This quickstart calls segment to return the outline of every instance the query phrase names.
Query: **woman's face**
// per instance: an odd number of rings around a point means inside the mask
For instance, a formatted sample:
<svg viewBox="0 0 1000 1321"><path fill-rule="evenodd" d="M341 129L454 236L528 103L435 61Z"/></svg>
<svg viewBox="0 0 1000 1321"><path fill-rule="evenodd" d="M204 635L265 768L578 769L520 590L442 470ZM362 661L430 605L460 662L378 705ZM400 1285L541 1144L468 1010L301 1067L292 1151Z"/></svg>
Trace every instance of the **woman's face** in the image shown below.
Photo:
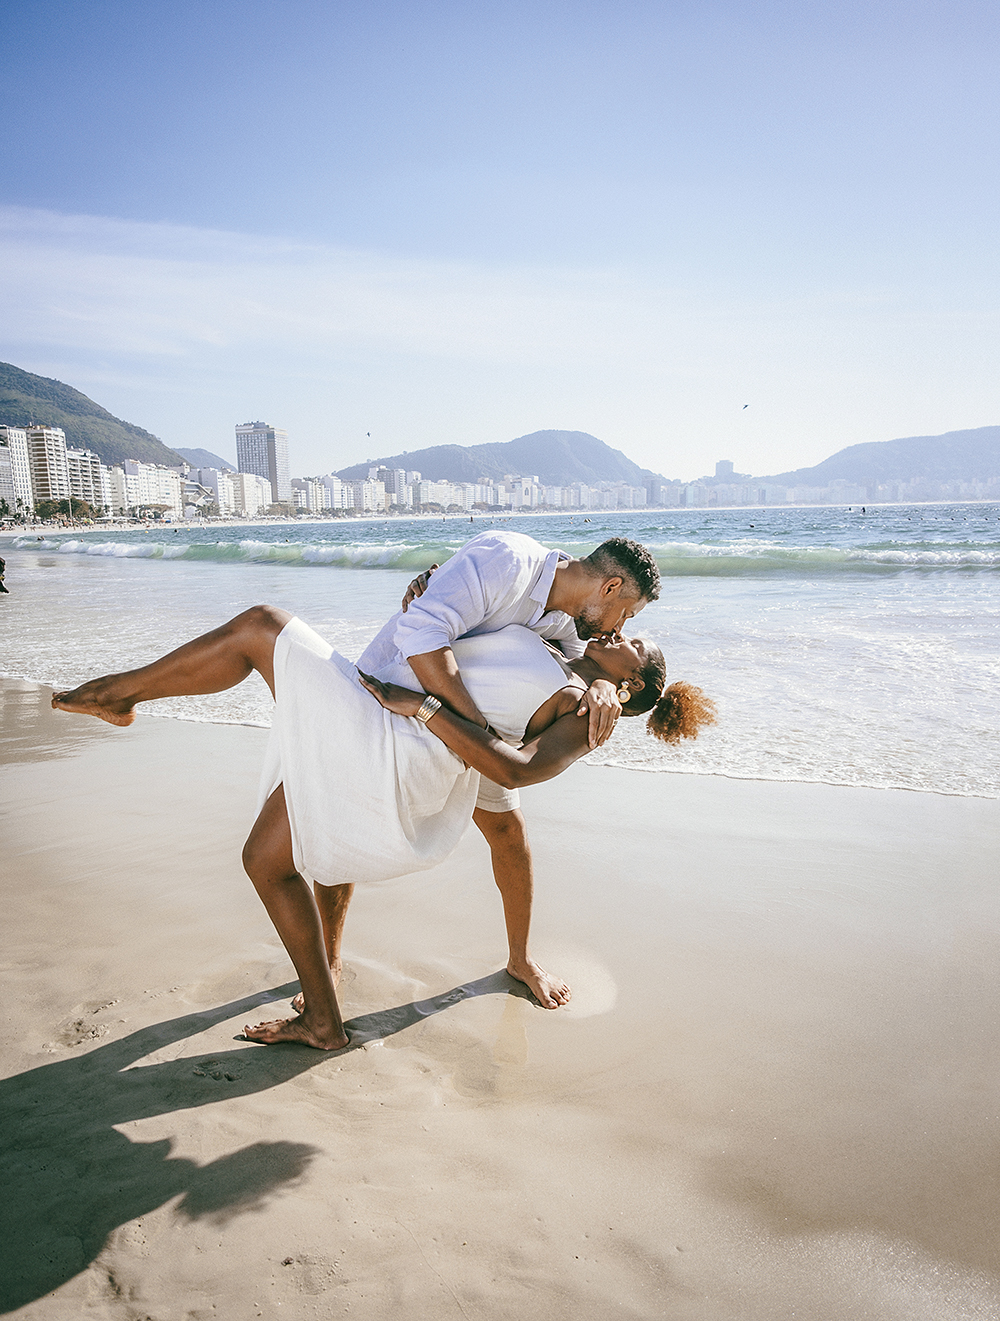
<svg viewBox="0 0 1000 1321"><path fill-rule="evenodd" d="M647 653L646 645L640 637L627 638L621 637L616 640L605 638L590 640L584 654L598 665L607 678L619 684L627 680L632 690L638 692L644 685L640 673L646 661Z"/></svg>

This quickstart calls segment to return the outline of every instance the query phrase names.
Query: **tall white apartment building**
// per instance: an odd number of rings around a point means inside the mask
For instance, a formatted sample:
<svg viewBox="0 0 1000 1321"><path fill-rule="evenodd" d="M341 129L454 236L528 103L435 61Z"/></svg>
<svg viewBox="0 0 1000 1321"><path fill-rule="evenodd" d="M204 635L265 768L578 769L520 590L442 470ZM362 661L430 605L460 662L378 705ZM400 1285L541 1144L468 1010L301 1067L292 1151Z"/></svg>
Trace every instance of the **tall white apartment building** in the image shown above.
<svg viewBox="0 0 1000 1321"><path fill-rule="evenodd" d="M136 512L144 509L157 508L179 516L183 513L181 476L178 471L161 465L148 464L133 460L126 460L122 465L113 467L108 474L110 489L110 504L112 514Z"/></svg>
<svg viewBox="0 0 1000 1321"><path fill-rule="evenodd" d="M34 500L31 482L27 434L24 429L0 425L0 498L5 499L11 514L33 510Z"/></svg>
<svg viewBox="0 0 1000 1321"><path fill-rule="evenodd" d="M511 505L516 508L529 508L536 507L541 501L541 489L538 484L538 476L516 477L507 484Z"/></svg>
<svg viewBox="0 0 1000 1321"><path fill-rule="evenodd" d="M212 493L213 499L220 515L227 516L236 512L236 502L233 475L229 470L221 470L214 468L191 469L187 480L195 481Z"/></svg>
<svg viewBox="0 0 1000 1321"><path fill-rule="evenodd" d="M89 449L79 449L67 447L66 454L71 500L84 501L93 508L103 507L105 503L105 491L102 476L102 465L98 455Z"/></svg>
<svg viewBox="0 0 1000 1321"><path fill-rule="evenodd" d="M325 509L329 508L329 494L321 478L293 478L291 482L292 490L292 498L296 508L313 513L321 513Z"/></svg>
<svg viewBox="0 0 1000 1321"><path fill-rule="evenodd" d="M271 485L269 480L253 473L231 473L230 477L232 482L235 507L235 512L246 517L254 517L262 511L266 511L272 501Z"/></svg>
<svg viewBox="0 0 1000 1321"><path fill-rule="evenodd" d="M328 502L326 507L332 509L350 509L354 507L354 496L351 484L343 481L333 473L321 478L322 483L326 491Z"/></svg>
<svg viewBox="0 0 1000 1321"><path fill-rule="evenodd" d="M382 466L373 466L369 471L369 479L381 481L389 498L389 503L404 507L408 502L408 489L407 474L405 469L392 469Z"/></svg>
<svg viewBox="0 0 1000 1321"><path fill-rule="evenodd" d="M32 491L36 504L42 501L68 499L71 493L65 434L61 428L52 428L41 426L33 426L26 429Z"/></svg>
<svg viewBox="0 0 1000 1321"><path fill-rule="evenodd" d="M258 421L237 425L235 429L238 468L240 472L254 473L269 480L271 484L273 503L291 503L292 493L287 432L263 422Z"/></svg>
<svg viewBox="0 0 1000 1321"><path fill-rule="evenodd" d="M354 508L367 513L384 513L386 509L386 496L384 484L380 481L369 479L362 481L354 481L347 483L352 490Z"/></svg>
<svg viewBox="0 0 1000 1321"><path fill-rule="evenodd" d="M422 480L412 484L412 503L416 506L437 505L444 509L454 502L451 482L435 482Z"/></svg>

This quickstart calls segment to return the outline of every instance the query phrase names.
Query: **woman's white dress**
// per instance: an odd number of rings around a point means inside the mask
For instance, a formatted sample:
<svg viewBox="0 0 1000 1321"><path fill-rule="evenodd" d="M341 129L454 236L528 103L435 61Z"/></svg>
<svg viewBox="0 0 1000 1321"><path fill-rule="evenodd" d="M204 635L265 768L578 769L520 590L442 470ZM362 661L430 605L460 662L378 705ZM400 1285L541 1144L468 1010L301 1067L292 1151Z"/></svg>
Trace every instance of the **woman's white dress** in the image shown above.
<svg viewBox="0 0 1000 1321"><path fill-rule="evenodd" d="M416 718L392 714L361 686L355 667L297 617L279 633L274 649L275 712L260 789L258 810L277 786L283 782L296 868L305 879L328 885L375 882L430 868L445 858L457 845L472 817L480 773L470 768ZM504 741L519 745L532 714L556 692L577 679L531 630L512 624L495 633L457 640L453 646L465 686ZM402 662L378 674L377 678L422 691L410 667Z"/></svg>

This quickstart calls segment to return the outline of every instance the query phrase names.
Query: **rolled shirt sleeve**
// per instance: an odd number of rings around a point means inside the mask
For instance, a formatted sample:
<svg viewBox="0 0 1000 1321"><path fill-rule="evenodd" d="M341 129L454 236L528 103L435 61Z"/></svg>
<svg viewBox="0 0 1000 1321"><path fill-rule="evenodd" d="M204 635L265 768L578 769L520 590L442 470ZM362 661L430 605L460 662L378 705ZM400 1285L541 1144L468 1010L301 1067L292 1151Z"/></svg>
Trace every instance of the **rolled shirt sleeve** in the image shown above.
<svg viewBox="0 0 1000 1321"><path fill-rule="evenodd" d="M525 595L538 566L528 564L500 539L485 536L480 544L467 544L463 553L455 555L433 574L423 595L413 600L407 610L397 617L394 644L406 660L450 646L455 639L475 630L494 615L505 602Z"/></svg>

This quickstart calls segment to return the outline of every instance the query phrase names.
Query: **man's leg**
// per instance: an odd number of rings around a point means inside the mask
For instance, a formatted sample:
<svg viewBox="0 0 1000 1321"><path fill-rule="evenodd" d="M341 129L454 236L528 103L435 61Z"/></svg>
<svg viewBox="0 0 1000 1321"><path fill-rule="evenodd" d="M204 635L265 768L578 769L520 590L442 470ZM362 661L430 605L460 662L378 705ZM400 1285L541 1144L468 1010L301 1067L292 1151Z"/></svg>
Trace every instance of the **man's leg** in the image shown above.
<svg viewBox="0 0 1000 1321"><path fill-rule="evenodd" d="M354 890L354 884L326 886L316 882L313 887L314 896L321 920L324 942L334 987L339 986L342 974L342 938L347 912ZM301 991L292 1001L292 1008L301 1013L304 1006L304 996Z"/></svg>
<svg viewBox="0 0 1000 1321"><path fill-rule="evenodd" d="M533 872L524 819L519 809L503 812L493 812L477 807L472 818L490 845L494 878L502 896L509 949L508 973L525 983L544 1007L553 1009L568 1002L571 990L562 980L545 972L529 955L528 944L533 892Z"/></svg>
<svg viewBox="0 0 1000 1321"><path fill-rule="evenodd" d="M136 703L165 697L215 693L237 685L256 668L274 693L273 656L275 637L292 617L288 612L264 605L251 608L222 626L186 644L149 665L131 671L100 677L70 691L53 694L52 705L54 709L93 715L115 725L130 725L133 721Z"/></svg>
<svg viewBox="0 0 1000 1321"><path fill-rule="evenodd" d="M243 1028L245 1037L268 1044L291 1040L329 1051L348 1045L334 987L319 912L307 882L295 871L283 786L279 786L267 801L250 834L243 852L244 866L264 904L299 977L306 1005L301 1015L292 1019L271 1021Z"/></svg>

